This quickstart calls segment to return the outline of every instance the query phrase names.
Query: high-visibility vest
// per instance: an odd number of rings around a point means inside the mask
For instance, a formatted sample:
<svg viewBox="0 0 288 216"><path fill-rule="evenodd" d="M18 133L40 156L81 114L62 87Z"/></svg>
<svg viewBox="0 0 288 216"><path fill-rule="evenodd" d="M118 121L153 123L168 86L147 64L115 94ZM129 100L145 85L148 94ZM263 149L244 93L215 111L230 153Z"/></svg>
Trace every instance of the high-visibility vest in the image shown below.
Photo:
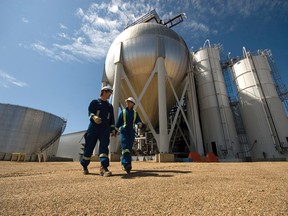
<svg viewBox="0 0 288 216"><path fill-rule="evenodd" d="M126 109L123 109L123 119L124 123L123 126L125 129L126 125ZM133 124L132 126L134 129L137 114L138 113L134 110L133 109L134 113Z"/></svg>

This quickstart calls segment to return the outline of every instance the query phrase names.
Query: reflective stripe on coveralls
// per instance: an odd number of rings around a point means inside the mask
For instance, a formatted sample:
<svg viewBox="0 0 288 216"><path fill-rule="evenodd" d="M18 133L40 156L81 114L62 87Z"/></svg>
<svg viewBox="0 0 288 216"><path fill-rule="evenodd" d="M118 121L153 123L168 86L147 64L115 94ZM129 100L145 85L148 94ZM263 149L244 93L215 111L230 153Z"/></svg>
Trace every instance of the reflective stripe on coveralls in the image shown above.
<svg viewBox="0 0 288 216"><path fill-rule="evenodd" d="M100 157L107 157L108 159L108 155L104 153L103 153L98 156Z"/></svg>
<svg viewBox="0 0 288 216"><path fill-rule="evenodd" d="M90 161L91 159L91 157L89 157L83 156L83 159L88 160Z"/></svg>
<svg viewBox="0 0 288 216"><path fill-rule="evenodd" d="M125 129L126 125L126 109L123 109L123 119L124 123L123 126ZM135 110L134 111L134 115L133 124L133 129L135 124L137 114Z"/></svg>
<svg viewBox="0 0 288 216"><path fill-rule="evenodd" d="M124 122L123 126L125 129L126 125L126 109L123 109L123 120ZM135 110L134 111L133 125L133 129L135 124L137 114ZM122 151L122 155L126 153L126 152L130 153L129 149L125 149Z"/></svg>
<svg viewBox="0 0 288 216"><path fill-rule="evenodd" d="M100 110L97 110L96 114L97 118L98 116L99 118ZM91 118L91 117L95 115L94 113L91 113L89 117L90 120ZM108 113L108 117L111 116L109 114L111 113ZM108 118L108 119L109 119L110 118Z"/></svg>
<svg viewBox="0 0 288 216"><path fill-rule="evenodd" d="M99 146L96 147L99 149L99 155L104 153L103 157L99 158L101 165L105 168L109 167L109 157L106 156L109 155L109 151L110 133L113 129L112 125L115 125L115 122L113 110L113 105L108 102L110 101L104 101L100 98L97 100L92 100L88 107L88 115L90 122L87 130L84 137L85 139L85 143L83 151L83 155L87 158L82 158L80 162L83 167L83 169L87 169L91 161L93 152L98 141L99 141ZM99 117L101 122L102 123L98 124L94 121L95 117Z"/></svg>
<svg viewBox="0 0 288 216"><path fill-rule="evenodd" d="M129 149L125 149L122 151L122 155L126 153L126 152L130 153Z"/></svg>

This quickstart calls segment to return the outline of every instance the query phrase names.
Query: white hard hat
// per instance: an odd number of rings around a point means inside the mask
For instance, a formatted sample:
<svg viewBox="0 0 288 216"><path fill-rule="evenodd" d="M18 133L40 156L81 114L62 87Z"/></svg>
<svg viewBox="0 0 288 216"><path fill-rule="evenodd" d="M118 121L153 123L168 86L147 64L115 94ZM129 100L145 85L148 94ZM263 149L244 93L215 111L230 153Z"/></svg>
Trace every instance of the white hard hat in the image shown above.
<svg viewBox="0 0 288 216"><path fill-rule="evenodd" d="M125 100L126 102L129 101L134 103L135 105L135 99L132 97L130 97Z"/></svg>
<svg viewBox="0 0 288 216"><path fill-rule="evenodd" d="M113 93L113 89L109 86L105 86L101 88L101 91L107 91Z"/></svg>

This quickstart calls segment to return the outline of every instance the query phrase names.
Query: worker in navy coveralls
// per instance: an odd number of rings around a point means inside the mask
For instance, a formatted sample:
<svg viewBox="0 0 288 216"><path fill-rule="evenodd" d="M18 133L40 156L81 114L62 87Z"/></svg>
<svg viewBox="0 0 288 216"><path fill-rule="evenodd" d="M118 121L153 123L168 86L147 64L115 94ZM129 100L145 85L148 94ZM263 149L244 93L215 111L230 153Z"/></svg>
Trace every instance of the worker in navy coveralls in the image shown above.
<svg viewBox="0 0 288 216"><path fill-rule="evenodd" d="M135 136L135 132L134 128L136 123L140 129L142 126L142 122L138 114L133 108L135 104L135 102L134 98L130 97L124 101L126 101L126 108L121 111L115 126L116 126L116 131L117 129L120 133L120 138L122 151L122 155L121 160L122 168L129 174L132 168L132 160L131 156L133 144L134 144Z"/></svg>
<svg viewBox="0 0 288 216"><path fill-rule="evenodd" d="M88 109L90 122L88 129L84 136L85 140L85 143L83 157L80 162L83 167L84 174L89 174L88 168L91 158L91 156L98 140L100 141L99 150L99 156L101 165L100 170L100 175L105 176L110 176L112 173L108 170L109 164L109 157L108 159L109 150L108 148L110 140L110 133L112 133L112 136L115 135L115 121L114 116L113 107L108 100L113 92L110 86L106 86L101 89L100 98L96 100L91 101Z"/></svg>

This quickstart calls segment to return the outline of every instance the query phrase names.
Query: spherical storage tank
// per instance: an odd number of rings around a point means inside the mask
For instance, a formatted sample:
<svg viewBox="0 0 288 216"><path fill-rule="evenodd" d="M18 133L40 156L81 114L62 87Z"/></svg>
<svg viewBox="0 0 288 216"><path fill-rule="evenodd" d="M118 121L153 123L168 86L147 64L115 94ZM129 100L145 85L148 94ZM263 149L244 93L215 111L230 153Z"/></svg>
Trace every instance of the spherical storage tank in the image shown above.
<svg viewBox="0 0 288 216"><path fill-rule="evenodd" d="M7 104L0 104L0 117L1 121L0 128L0 151L2 154L9 153L25 153L28 155L26 156L36 153L39 149L48 144L56 138L62 134L64 125L65 125L65 120L57 116L42 111L20 106ZM54 154L56 154L57 149L56 147Z"/></svg>
<svg viewBox="0 0 288 216"><path fill-rule="evenodd" d="M106 60L105 69L106 76L110 84L113 85L114 81L115 65L115 57L119 52L119 48L122 43L121 62L125 72L138 97L141 93L146 83L154 69L158 57L163 57L164 61L165 69L172 82L175 89L178 90L187 70L189 51L183 39L171 29L163 25L155 23L140 23L125 30L118 36L112 44L108 52ZM158 122L158 89L157 76L154 76L147 90L141 100L141 103L149 118L154 127ZM176 100L170 87L166 80L166 87L167 107L168 111L174 104ZM124 104L125 98L132 95L126 82L122 78L121 83L121 92L120 101Z"/></svg>

